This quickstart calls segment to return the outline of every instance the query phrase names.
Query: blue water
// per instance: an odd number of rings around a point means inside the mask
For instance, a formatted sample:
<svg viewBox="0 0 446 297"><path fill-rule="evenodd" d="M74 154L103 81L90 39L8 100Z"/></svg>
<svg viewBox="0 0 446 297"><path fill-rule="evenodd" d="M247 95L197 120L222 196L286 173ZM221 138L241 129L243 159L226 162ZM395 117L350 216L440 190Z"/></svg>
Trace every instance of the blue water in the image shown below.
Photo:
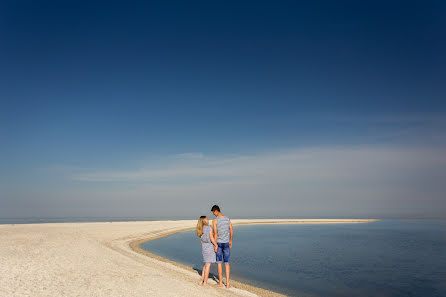
<svg viewBox="0 0 446 297"><path fill-rule="evenodd" d="M283 293L292 296L331 296L336 297L353 296L372 297L399 296L420 296L425 297L446 296L446 221L386 220L365 224L279 225L265 225L235 226L235 233L231 258L231 272L232 278L257 286ZM143 243L141 247L156 254L198 269L202 267L200 240L191 231L176 234L153 241ZM216 273L215 264L211 272Z"/></svg>

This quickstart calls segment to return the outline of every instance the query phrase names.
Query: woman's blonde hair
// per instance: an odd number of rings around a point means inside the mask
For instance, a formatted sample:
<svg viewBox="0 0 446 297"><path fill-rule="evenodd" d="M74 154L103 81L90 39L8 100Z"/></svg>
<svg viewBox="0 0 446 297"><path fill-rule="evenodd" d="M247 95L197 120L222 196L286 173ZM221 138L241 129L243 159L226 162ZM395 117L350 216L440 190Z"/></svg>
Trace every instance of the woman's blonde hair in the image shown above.
<svg viewBox="0 0 446 297"><path fill-rule="evenodd" d="M206 219L206 216L201 216L198 221L197 224L196 231L196 235L199 237L201 237L203 233L203 227L207 225L209 225L208 224L205 219Z"/></svg>

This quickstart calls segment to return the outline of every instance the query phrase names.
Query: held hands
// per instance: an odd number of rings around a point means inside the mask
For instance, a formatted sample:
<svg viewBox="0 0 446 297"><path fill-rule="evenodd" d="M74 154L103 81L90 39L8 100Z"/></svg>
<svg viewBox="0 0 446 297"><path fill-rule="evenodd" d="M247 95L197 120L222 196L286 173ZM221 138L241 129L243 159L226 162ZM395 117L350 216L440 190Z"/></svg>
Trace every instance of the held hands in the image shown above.
<svg viewBox="0 0 446 297"><path fill-rule="evenodd" d="M214 252L217 252L218 248L218 245L214 245Z"/></svg>
<svg viewBox="0 0 446 297"><path fill-rule="evenodd" d="M232 248L232 239L229 243L229 248Z"/></svg>

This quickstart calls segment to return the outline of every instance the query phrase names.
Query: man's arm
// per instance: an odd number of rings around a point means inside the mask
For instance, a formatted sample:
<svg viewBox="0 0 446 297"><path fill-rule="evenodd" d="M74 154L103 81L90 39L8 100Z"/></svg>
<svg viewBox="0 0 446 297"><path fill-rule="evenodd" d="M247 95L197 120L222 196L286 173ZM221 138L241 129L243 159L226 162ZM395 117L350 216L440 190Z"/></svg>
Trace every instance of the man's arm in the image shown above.
<svg viewBox="0 0 446 297"><path fill-rule="evenodd" d="M217 236L217 222L215 218L213 221L213 229L214 239L216 242Z"/></svg>
<svg viewBox="0 0 446 297"><path fill-rule="evenodd" d="M232 248L232 244L233 236L234 233L231 221L229 222L230 234L230 238L229 247Z"/></svg>

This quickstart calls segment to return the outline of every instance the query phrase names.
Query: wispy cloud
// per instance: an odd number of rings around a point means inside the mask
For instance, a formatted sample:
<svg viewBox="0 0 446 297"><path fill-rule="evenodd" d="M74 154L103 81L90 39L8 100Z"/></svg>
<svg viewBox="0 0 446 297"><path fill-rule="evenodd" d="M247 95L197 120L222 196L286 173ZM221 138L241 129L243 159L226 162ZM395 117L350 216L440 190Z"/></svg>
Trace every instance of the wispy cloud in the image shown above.
<svg viewBox="0 0 446 297"><path fill-rule="evenodd" d="M188 180L192 183L206 181L210 178L223 180L240 179L255 180L265 182L295 182L304 181L321 182L325 181L368 180L381 179L385 176L391 179L396 179L388 175L405 175L429 168L433 169L446 164L446 155L442 150L398 147L391 148L377 147L363 147L351 148L340 147L336 148L321 148L288 150L252 155L228 156L208 156L200 155L200 158L189 158L189 154L185 154L187 161L173 161L168 158L164 167L153 169L146 165L129 171L99 171L87 172L73 176L74 180L96 182L139 182L156 183L162 181L178 182L183 183Z"/></svg>
<svg viewBox="0 0 446 297"><path fill-rule="evenodd" d="M187 153L177 154L176 157L180 159L203 159L205 154L201 153L191 152L193 153Z"/></svg>
<svg viewBox="0 0 446 297"><path fill-rule="evenodd" d="M272 216L283 215L364 216L377 214L388 215L404 215L411 214L440 215L446 211L446 201L443 196L446 191L446 150L442 148L399 146L345 146L335 147L292 149L245 155L204 155L199 158L179 158L175 155L158 158L154 162L143 163L131 170L96 170L65 167L57 167L42 190L34 189L31 202L28 190L11 189L11 199L7 200L5 210L32 204L34 208L62 209L74 216L78 211L115 215L193 215L206 213L212 203L221 203L231 215L265 215Z"/></svg>
<svg viewBox="0 0 446 297"><path fill-rule="evenodd" d="M102 201L118 205L123 197L132 204L169 209L169 204L178 205L182 210L193 212L194 206L207 205L213 201L219 201L231 207L234 212L240 209L248 209L254 205L257 213L291 213L295 211L302 213L338 214L347 213L431 213L438 213L442 210L446 210L446 202L443 198L446 191L446 155L442 149L401 147L332 147L330 148L294 149L258 154L234 156L205 156L185 161L167 157L165 167L152 169L146 164L131 171L100 171L86 172L73 176L75 180L94 184L99 182L104 186L94 194ZM107 190L108 185L113 185L113 191Z"/></svg>

